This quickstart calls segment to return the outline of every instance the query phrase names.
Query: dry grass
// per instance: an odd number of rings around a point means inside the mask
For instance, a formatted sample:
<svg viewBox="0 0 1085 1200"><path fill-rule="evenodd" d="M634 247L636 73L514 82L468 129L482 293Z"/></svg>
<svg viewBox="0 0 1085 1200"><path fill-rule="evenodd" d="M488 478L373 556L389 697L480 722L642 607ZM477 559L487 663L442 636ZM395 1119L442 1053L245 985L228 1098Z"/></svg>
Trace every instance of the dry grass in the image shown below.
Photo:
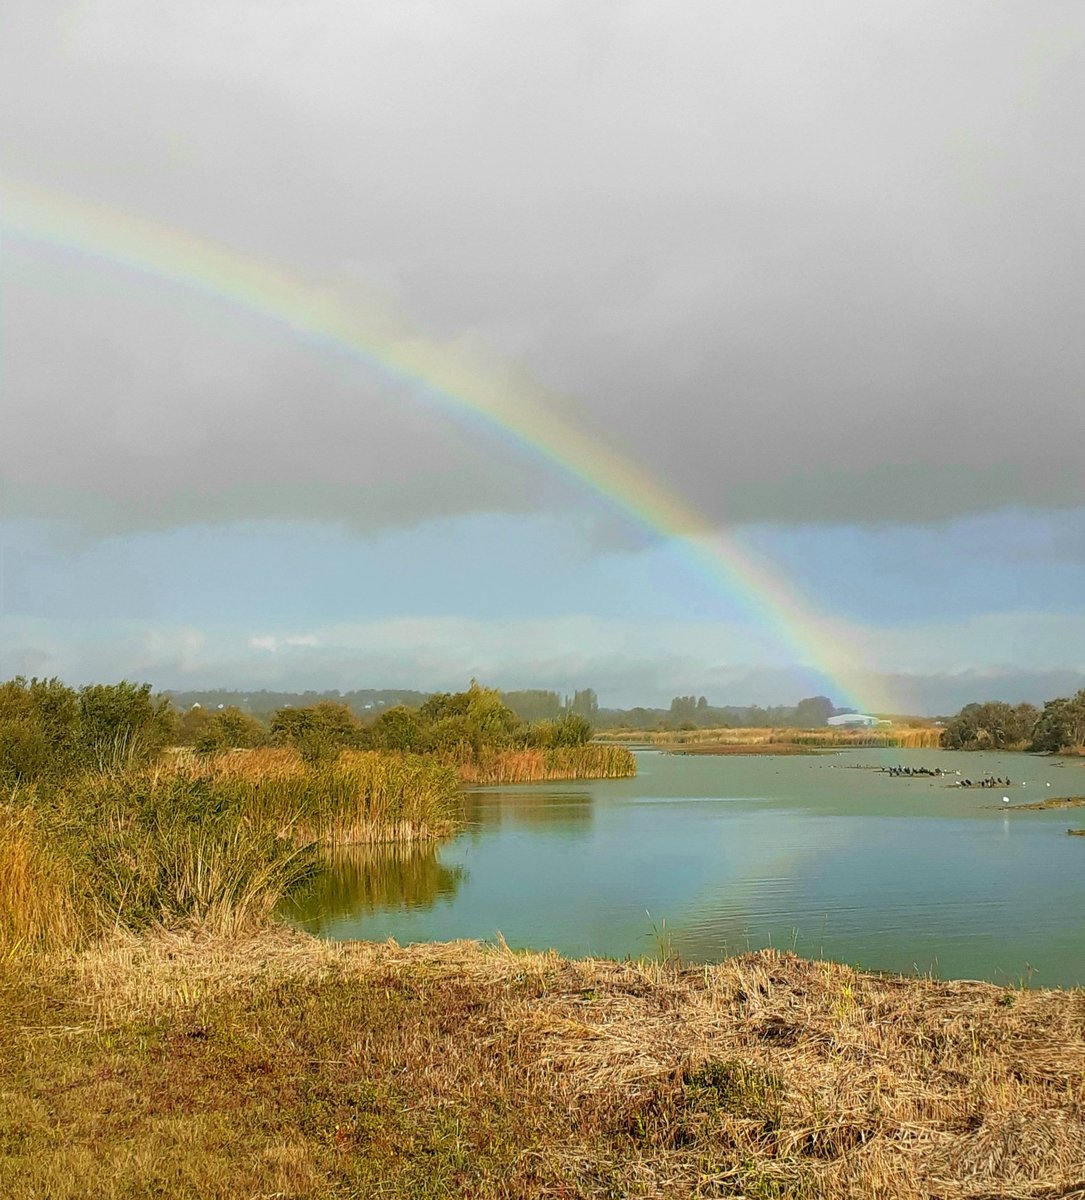
<svg viewBox="0 0 1085 1200"><path fill-rule="evenodd" d="M38 816L29 799L21 800L17 794L7 803L0 803L0 959L55 944L71 943L77 938L80 924L74 906L70 861L42 833Z"/></svg>
<svg viewBox="0 0 1085 1200"><path fill-rule="evenodd" d="M515 784L557 780L628 778L636 775L636 760L626 747L590 743L582 746L545 749L531 748L488 752L457 766L462 783L478 785Z"/></svg>
<svg viewBox="0 0 1085 1200"><path fill-rule="evenodd" d="M245 939L211 940L194 935L121 940L62 962L33 982L0 974L0 1193L13 1199L95 1197L707 1197L1039 1200L1085 1193L1085 999L1080 992L1005 991L989 985L886 978L767 951L698 970L519 954L461 943L415 947L328 944L280 929Z"/></svg>
<svg viewBox="0 0 1085 1200"><path fill-rule="evenodd" d="M315 765L305 763L295 750L267 748L201 757L179 753L166 769L194 780L207 780L218 789L236 796L253 819L288 823L292 838L334 845L423 840L446 836L453 831L460 810L456 772L430 758L389 752L344 750L333 761Z"/></svg>
<svg viewBox="0 0 1085 1200"><path fill-rule="evenodd" d="M941 744L942 729L936 728L879 728L869 729L841 730L799 730L777 731L773 738L800 745L838 748L885 747L907 749L938 749Z"/></svg>
<svg viewBox="0 0 1085 1200"><path fill-rule="evenodd" d="M664 747L676 744L686 746L708 743L743 745L765 743L774 730L767 728L732 728L725 727L688 730L658 730L644 731L632 730L606 731L601 735L609 741L639 745L647 745Z"/></svg>
<svg viewBox="0 0 1085 1200"><path fill-rule="evenodd" d="M269 750L205 759L181 755L156 766L76 776L40 793L23 792L0 804L0 959L76 943L112 928L143 929L193 923L225 933L259 925L313 872L316 847L395 841L417 843L452 832L462 812L462 797L455 771L430 759L378 753L344 753L335 761L309 766L292 751Z"/></svg>
<svg viewBox="0 0 1085 1200"><path fill-rule="evenodd" d="M836 749L883 747L910 749L931 749L940 747L942 731L938 727L893 726L853 730L829 728L806 729L746 728L703 729L680 731L636 731L606 732L607 739L621 742L657 746L661 748L680 747L691 749L705 747L703 753L742 753L733 747L746 747L749 753L795 753L801 747ZM765 748L780 747L777 751Z"/></svg>

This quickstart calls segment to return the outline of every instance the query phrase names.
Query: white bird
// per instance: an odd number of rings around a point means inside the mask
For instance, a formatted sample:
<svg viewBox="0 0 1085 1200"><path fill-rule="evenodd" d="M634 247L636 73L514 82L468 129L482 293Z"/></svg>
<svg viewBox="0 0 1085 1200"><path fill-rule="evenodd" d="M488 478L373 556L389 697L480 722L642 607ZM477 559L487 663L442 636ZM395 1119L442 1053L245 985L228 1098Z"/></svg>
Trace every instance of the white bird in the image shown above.
<svg viewBox="0 0 1085 1200"><path fill-rule="evenodd" d="M1010 804L1010 799L1007 795L1002 797L1002 802L1006 804Z"/></svg>

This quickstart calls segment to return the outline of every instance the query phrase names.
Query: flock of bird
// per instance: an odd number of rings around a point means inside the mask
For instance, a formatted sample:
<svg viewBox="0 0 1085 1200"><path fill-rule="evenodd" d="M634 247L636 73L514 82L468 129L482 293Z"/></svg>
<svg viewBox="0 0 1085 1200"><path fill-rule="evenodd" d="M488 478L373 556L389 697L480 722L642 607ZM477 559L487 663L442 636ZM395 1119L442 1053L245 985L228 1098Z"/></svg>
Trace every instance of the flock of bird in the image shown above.
<svg viewBox="0 0 1085 1200"><path fill-rule="evenodd" d="M940 768L896 766L881 767L881 771L895 777L945 776L950 773ZM969 778L957 778L951 786L967 788L977 787L982 788L1012 787L1012 782L1009 777L997 777L989 775L975 782ZM1010 804L1012 799L1007 795L1002 795L1002 804ZM959 777L962 772L958 770L953 773ZM1021 781L1021 787L1027 786L1026 781ZM1049 781L1046 786L1051 787Z"/></svg>

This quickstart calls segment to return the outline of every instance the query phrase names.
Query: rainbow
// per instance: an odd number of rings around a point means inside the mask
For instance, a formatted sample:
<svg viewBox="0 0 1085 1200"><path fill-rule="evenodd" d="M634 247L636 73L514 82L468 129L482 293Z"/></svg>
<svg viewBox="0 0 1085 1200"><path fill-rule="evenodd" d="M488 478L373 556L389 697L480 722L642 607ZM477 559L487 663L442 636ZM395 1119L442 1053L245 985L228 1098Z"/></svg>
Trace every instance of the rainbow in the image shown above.
<svg viewBox="0 0 1085 1200"><path fill-rule="evenodd" d="M858 632L812 611L784 579L643 468L559 414L559 407L471 346L441 344L412 335L398 314L369 307L293 275L289 271L185 231L56 193L9 182L3 185L2 227L17 235L88 254L212 296L291 329L295 336L346 352L381 373L412 384L461 417L472 416L575 479L643 527L678 542L715 587L741 602L771 639L792 649L801 664L823 676L841 701L863 710L892 711L892 701L875 693Z"/></svg>

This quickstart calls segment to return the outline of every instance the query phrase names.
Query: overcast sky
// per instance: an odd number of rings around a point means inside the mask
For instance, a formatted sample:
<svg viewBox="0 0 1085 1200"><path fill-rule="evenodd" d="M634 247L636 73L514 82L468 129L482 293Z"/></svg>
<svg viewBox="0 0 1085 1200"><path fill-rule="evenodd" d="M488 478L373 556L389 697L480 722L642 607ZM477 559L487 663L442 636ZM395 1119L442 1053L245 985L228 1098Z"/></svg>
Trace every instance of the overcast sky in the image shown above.
<svg viewBox="0 0 1085 1200"><path fill-rule="evenodd" d="M1085 684L1085 8L1074 2L564 3L103 1L75 4L7 0L0 43L0 166L5 179L178 227L275 264L350 304L377 298L416 335L449 346L468 339L550 396L569 422L597 435L754 549L818 612L852 623L901 702L935 712L984 695L1036 699ZM606 703L666 703L675 692L705 692L716 703L788 702L828 684L689 566L678 548L611 510L600 497L416 390L215 297L9 229L3 239L1 672L59 673L73 681L138 674L159 685L454 686L474 672L501 686L596 686Z"/></svg>

